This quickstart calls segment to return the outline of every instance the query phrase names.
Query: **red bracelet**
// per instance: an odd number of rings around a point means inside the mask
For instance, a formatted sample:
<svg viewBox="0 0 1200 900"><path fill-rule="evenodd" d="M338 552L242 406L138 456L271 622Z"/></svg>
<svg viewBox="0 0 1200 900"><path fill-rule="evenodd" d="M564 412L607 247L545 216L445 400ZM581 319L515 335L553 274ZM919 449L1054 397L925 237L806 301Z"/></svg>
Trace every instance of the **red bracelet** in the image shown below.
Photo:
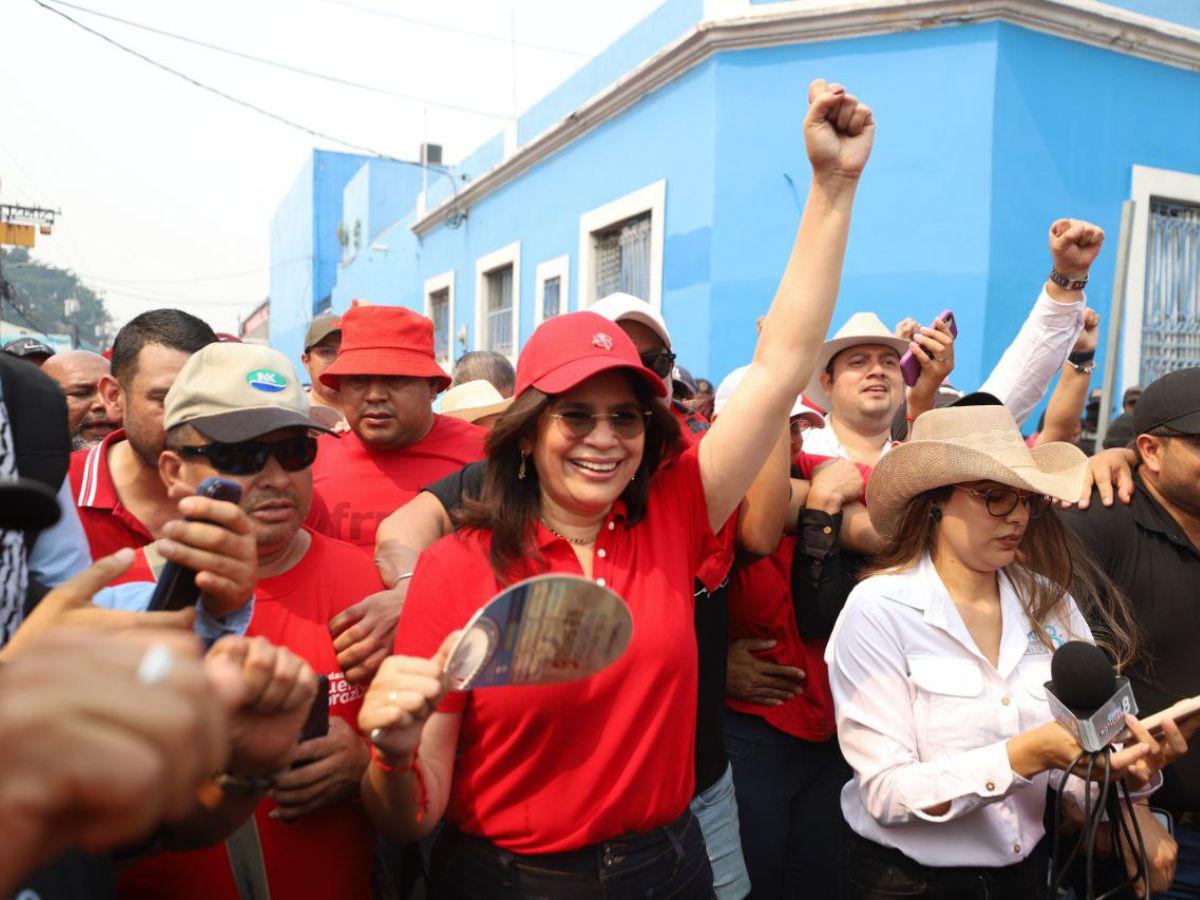
<svg viewBox="0 0 1200 900"><path fill-rule="evenodd" d="M915 421L915 417L907 415L905 417L906 422L911 425Z"/></svg>
<svg viewBox="0 0 1200 900"><path fill-rule="evenodd" d="M421 771L418 767L419 753L415 751L411 761L407 766L393 765L384 762L373 742L367 741L372 761L385 773L404 772L413 772L417 787L417 795L414 799L418 808L416 820L418 824L422 823L428 811L429 803L428 791Z"/></svg>

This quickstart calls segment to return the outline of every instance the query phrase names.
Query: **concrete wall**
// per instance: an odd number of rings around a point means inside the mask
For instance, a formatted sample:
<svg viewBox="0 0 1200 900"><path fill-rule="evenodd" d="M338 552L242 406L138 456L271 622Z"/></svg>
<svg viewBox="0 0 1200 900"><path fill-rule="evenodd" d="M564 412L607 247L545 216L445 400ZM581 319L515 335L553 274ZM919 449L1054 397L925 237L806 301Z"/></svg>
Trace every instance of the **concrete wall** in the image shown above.
<svg viewBox="0 0 1200 900"><path fill-rule="evenodd" d="M329 297L337 280L342 251L337 239L337 227L342 218L343 192L347 183L368 159L362 156L315 149L275 213L271 226L270 315L272 345L289 355L298 368L305 331L314 311Z"/></svg>
<svg viewBox="0 0 1200 900"><path fill-rule="evenodd" d="M1032 288L1043 281L1049 266L1046 232L1053 219L1064 216L1088 219L1106 228L1106 243L1090 275L1087 302L1103 316L1098 363L1103 362L1118 245L1122 201L1130 197L1131 167L1135 164L1200 174L1200 75L1006 25L997 25L999 48L996 84L996 121L992 191L987 330L991 339L985 346L984 363L993 363L1018 327ZM1087 72L1086 87L1068 85L1069 73ZM1100 364L1093 385L1100 386ZM1141 340L1139 335L1126 335L1124 340Z"/></svg>
<svg viewBox="0 0 1200 900"><path fill-rule="evenodd" d="M337 193L347 210L366 209L371 236L357 256L336 272L332 307L341 311L356 297L423 310L425 280L450 270L455 273L453 332L468 326L467 350L475 347L475 261L506 244L520 240L520 341L533 329L536 264L564 254L570 258L568 307L577 309L580 283L579 220L583 213L661 179L667 181L662 305L681 359L696 375L718 380L750 357L755 318L767 308L789 253L810 177L801 134L807 82L816 76L839 78L872 104L880 127L873 156L859 194L834 329L856 310L875 310L889 326L909 314L925 322L946 306L955 310L960 330L954 384L967 390L978 386L1015 334L1044 280L1048 265L1046 230L1056 216L1091 218L1109 230L1111 240L1094 272L1089 301L1107 314L1121 201L1128 196L1132 164L1200 173L1200 116L1186 114L1200 100L1200 75L998 23L989 23L873 37L719 53L478 202L458 229L440 226L419 239L412 232L412 193L420 172L388 169L388 184L364 167L344 197ZM698 4L674 0L651 17L654 28L642 34L643 49L681 29ZM345 212L316 202L313 242L332 237ZM499 136L483 146L463 168L475 175L499 161L504 147ZM594 87L584 79L537 114L576 103ZM272 340L292 352L277 330L272 277ZM429 193L448 195L451 181L441 177Z"/></svg>
<svg viewBox="0 0 1200 900"><path fill-rule="evenodd" d="M713 301L708 328L713 340L708 359L691 370L718 379L749 359L755 338L755 319L767 309L788 258L811 176L801 135L808 83L815 77L837 78L870 103L878 121L878 137L858 194L838 305L831 325L836 330L854 311L874 311L890 326L909 314L930 321L943 307L953 306L961 329L956 381L977 382L980 353L986 336L982 323L988 257L986 237L991 172L992 84L995 61L995 28L983 26L722 54L719 58L718 93L716 211L713 227ZM689 346L688 365L696 351Z"/></svg>

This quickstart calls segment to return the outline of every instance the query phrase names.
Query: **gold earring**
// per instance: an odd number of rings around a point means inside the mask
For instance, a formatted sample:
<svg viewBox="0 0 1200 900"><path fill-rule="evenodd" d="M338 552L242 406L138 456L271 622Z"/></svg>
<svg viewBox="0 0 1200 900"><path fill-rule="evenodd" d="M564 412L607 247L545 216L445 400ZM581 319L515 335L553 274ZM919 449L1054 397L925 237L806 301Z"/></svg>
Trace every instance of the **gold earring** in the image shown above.
<svg viewBox="0 0 1200 900"><path fill-rule="evenodd" d="M519 480L525 480L527 472L526 465L526 454L522 453L521 456L517 476Z"/></svg>

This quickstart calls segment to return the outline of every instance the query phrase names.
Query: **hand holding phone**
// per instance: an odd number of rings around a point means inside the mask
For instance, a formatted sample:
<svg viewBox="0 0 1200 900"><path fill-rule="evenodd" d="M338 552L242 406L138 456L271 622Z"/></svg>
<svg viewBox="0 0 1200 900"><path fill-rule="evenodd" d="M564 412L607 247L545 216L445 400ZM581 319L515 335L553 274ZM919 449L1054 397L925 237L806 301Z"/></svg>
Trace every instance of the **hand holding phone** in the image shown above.
<svg viewBox="0 0 1200 900"><path fill-rule="evenodd" d="M195 582L196 572L168 560L162 568L148 607L148 611L175 611L194 606L201 594ZM201 483L196 493L207 498L235 503L241 500L241 486L235 482L211 476Z"/></svg>
<svg viewBox="0 0 1200 900"><path fill-rule="evenodd" d="M920 378L921 370L921 364L912 351L908 350L901 359L900 368L904 382L910 387L914 386ZM939 314L931 327L936 327L937 322L942 322L946 324L952 337L957 337L958 333L955 319L951 310L946 309Z"/></svg>

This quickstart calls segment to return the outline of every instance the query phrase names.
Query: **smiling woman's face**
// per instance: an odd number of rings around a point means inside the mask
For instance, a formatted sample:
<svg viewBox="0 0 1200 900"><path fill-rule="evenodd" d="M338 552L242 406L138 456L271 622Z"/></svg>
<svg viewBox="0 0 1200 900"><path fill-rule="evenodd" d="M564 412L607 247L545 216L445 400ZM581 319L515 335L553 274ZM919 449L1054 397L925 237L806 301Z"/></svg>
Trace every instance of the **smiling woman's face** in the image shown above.
<svg viewBox="0 0 1200 900"><path fill-rule="evenodd" d="M967 567L978 572L996 571L1013 563L1030 520L1030 509L1024 499L1028 494L994 482L984 481L956 485L948 500L941 504L942 516L936 539L939 553L950 553ZM989 512L986 494L990 491L1007 494L1014 492L1022 498L1007 514L998 517ZM1007 502L992 503L994 509L1005 509Z"/></svg>
<svg viewBox="0 0 1200 900"><path fill-rule="evenodd" d="M557 396L538 424L536 439L531 449L531 461L536 468L544 501L573 516L588 518L605 514L620 496L636 473L644 452L645 432L645 415L626 375L619 372L606 372L589 379L571 390ZM580 437L573 429L573 418L586 423L584 416L591 414L619 414L624 420L624 426L606 418L594 420L590 432ZM634 421L642 423L632 428Z"/></svg>

